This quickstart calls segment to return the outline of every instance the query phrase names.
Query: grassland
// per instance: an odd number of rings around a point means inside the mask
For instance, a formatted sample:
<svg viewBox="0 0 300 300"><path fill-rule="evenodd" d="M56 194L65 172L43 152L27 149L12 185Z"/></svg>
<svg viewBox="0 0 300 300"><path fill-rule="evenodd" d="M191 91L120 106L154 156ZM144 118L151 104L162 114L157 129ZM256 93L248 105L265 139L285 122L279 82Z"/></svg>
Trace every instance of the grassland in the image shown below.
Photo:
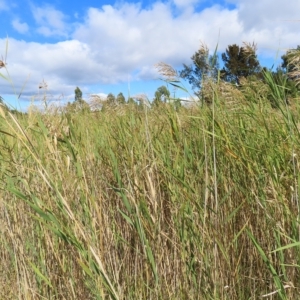
<svg viewBox="0 0 300 300"><path fill-rule="evenodd" d="M299 201L300 161L300 106L295 98L288 107L280 98L283 90L276 86L265 86L277 104L275 109L259 88L248 85L243 92L236 91L230 95L221 88L211 87L211 105L176 109L167 103L155 108L128 106L96 112L81 111L72 113L42 112L35 111L18 116L2 109L0 123L1 175L0 188L0 299L258 299L265 295L267 299L298 299L300 295L300 210Z"/></svg>

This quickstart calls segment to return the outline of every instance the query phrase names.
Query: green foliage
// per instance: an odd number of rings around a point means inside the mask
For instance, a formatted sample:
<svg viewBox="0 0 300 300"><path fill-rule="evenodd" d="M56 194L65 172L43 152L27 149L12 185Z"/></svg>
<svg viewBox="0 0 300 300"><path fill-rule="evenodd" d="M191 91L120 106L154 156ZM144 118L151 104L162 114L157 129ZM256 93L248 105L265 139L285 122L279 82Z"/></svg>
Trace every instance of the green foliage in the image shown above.
<svg viewBox="0 0 300 300"><path fill-rule="evenodd" d="M115 105L116 103L116 98L114 94L110 93L107 95L107 104L110 105Z"/></svg>
<svg viewBox="0 0 300 300"><path fill-rule="evenodd" d="M121 104L121 105L126 103L126 100L123 94L123 93L120 92L117 96L116 98L116 102L117 104Z"/></svg>
<svg viewBox="0 0 300 300"><path fill-rule="evenodd" d="M228 46L225 53L222 54L222 59L224 63L224 66L221 72L221 78L229 82L233 82L239 84L241 76L246 78L251 75L258 75L261 69L260 64L257 58L256 52L255 45L245 45L245 47L240 47L235 44Z"/></svg>
<svg viewBox="0 0 300 300"><path fill-rule="evenodd" d="M170 93L166 86L162 86L158 88L155 93L155 97L152 104L155 106L156 106L163 102L166 103L170 98Z"/></svg>
<svg viewBox="0 0 300 300"><path fill-rule="evenodd" d="M89 106L85 100L83 100L82 96L82 92L79 87L76 87L75 92L75 100L72 104L68 102L66 109L68 112L85 111L90 111L90 107Z"/></svg>
<svg viewBox="0 0 300 300"><path fill-rule="evenodd" d="M81 101L82 99L82 92L79 87L76 87L75 92L74 90L75 94L75 101Z"/></svg>
<svg viewBox="0 0 300 300"><path fill-rule="evenodd" d="M210 56L208 48L203 44L198 51L191 57L192 63L193 64L189 65L183 64L184 68L180 72L180 77L187 80L191 85L193 89L198 93L201 89L203 81L207 78L211 78L217 81L219 65L218 58L216 53Z"/></svg>

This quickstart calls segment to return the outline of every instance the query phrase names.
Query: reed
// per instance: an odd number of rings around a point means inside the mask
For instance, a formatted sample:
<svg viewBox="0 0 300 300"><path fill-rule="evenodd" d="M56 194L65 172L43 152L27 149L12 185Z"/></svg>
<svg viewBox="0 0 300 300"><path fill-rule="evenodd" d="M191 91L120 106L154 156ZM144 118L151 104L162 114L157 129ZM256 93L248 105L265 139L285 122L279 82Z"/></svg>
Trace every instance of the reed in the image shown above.
<svg viewBox="0 0 300 300"><path fill-rule="evenodd" d="M137 109L132 106L124 106L121 113L115 114L113 110L94 112L41 112L34 110L27 114L17 116L1 107L0 117L1 176L0 185L0 299L257 299L263 296L269 299L299 299L300 266L299 221L299 165L300 145L299 140L300 108L296 100L289 107L283 99L284 88L274 84L271 77L263 86L266 92L255 98L261 87L245 81L243 93L227 94L231 91L211 82L211 105L175 108L170 103L154 108ZM275 109L269 100L270 92L278 101ZM234 108L229 104L234 100Z"/></svg>

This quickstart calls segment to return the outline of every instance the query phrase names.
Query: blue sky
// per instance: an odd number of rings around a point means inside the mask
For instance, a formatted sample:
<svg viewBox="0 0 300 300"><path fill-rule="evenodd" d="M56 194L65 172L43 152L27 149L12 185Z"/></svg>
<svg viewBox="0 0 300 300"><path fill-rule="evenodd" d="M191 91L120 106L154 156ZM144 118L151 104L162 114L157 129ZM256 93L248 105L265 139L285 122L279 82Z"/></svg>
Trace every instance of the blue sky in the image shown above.
<svg viewBox="0 0 300 300"><path fill-rule="evenodd" d="M220 52L224 52L227 46L234 43L241 45L244 41L257 43L260 60L263 65L279 64L281 55L289 48L296 47L300 42L300 0L290 0L288 6L285 0L221 0L217 1L207 0L129 1L99 1L93 0L79 1L75 0L71 2L62 0L46 1L30 0L0 0L0 58L6 61L11 83L0 78L0 95L15 106L25 108L32 102L38 102L43 98L45 90L38 88L44 81L47 85L48 99L54 102L59 101L63 103L73 100L76 86L80 87L86 99L92 94L105 95L111 92L117 94L122 91L126 95L144 94L152 100L155 90L163 83L154 65L162 61L170 64L175 68L180 68L183 63L190 63L190 58L203 42L213 51L217 44ZM2 68L0 72L7 77L6 70ZM6 46L8 36L8 52L6 58ZM21 98L17 101L17 97L22 92Z"/></svg>

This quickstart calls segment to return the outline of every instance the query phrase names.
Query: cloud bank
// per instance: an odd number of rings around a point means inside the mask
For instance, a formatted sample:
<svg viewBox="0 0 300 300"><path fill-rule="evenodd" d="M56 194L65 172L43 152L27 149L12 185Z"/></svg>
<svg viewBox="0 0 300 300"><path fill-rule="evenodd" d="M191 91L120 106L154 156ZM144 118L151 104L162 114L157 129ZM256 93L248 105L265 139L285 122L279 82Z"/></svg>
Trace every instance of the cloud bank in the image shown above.
<svg viewBox="0 0 300 300"><path fill-rule="evenodd" d="M255 41L258 45L259 53L265 57L275 57L278 50L296 47L300 37L300 22L296 22L300 4L299 0L291 0L288 5L282 0L271 1L267 0L258 1L255 5L247 0L232 0L197 10L196 5L204 1L190 0L175 0L167 2L157 1L147 8L139 4L122 2L114 5L105 5L97 8L89 7L80 21L72 22L66 14L49 5L39 7L32 6L31 11L34 22L30 24L20 16L16 17L12 23L13 28L20 34L24 34L24 39L9 38L8 69L17 91L20 90L26 80L25 94L32 95L37 92L39 83L45 80L53 94L72 94L75 86L83 86L88 90L89 85L126 82L129 75L134 80L146 81L159 77L153 66L157 62L163 61L177 67L187 62L203 40L213 52L217 44L220 52L224 52L228 45L235 43L240 44L244 41L251 42ZM44 38L55 37L58 41L49 43L34 41L30 41L30 32L35 32ZM11 93L11 87L0 79L1 92L5 94ZM0 41L0 56L5 54L6 40L4 36ZM7 9L7 4L0 0L0 9ZM226 8L228 3L235 5L230 9Z"/></svg>

